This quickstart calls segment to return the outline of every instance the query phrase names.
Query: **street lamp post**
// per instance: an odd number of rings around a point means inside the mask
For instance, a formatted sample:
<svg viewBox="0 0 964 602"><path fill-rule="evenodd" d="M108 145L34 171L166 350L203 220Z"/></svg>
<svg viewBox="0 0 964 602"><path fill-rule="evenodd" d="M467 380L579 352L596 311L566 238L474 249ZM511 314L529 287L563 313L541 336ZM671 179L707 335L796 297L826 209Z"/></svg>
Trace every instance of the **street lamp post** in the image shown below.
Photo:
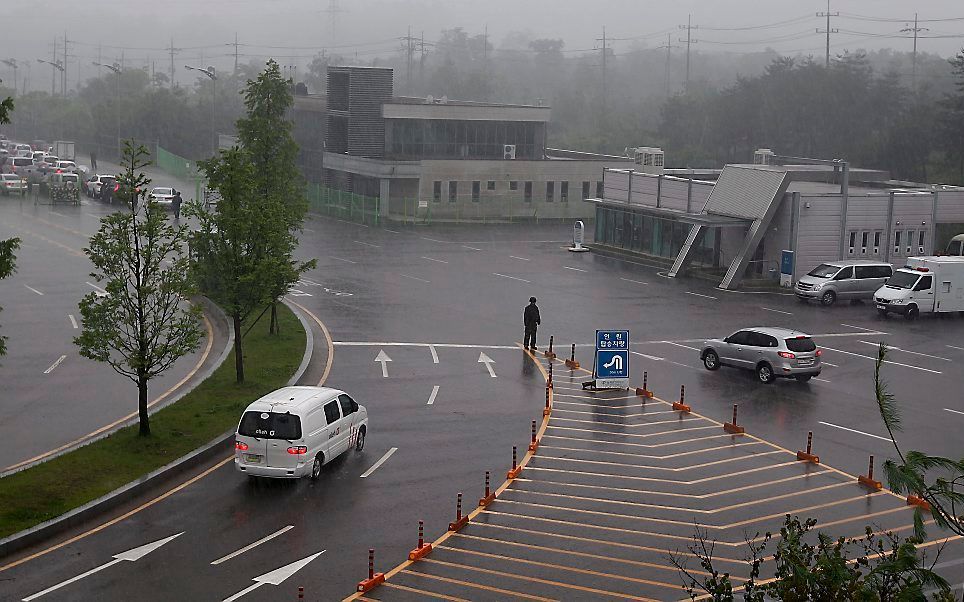
<svg viewBox="0 0 964 602"><path fill-rule="evenodd" d="M92 62L94 66L103 67L108 69L114 73L115 85L115 132L118 155L119 158L121 155L120 130L120 104L119 81L120 75L122 70L117 64L105 64L96 62Z"/></svg>
<svg viewBox="0 0 964 602"><path fill-rule="evenodd" d="M58 70L62 73L65 72L65 68L63 64L58 60L54 62L49 61L37 58L37 62L39 63L51 65L53 69ZM52 70L52 83L51 96L56 96L56 91L55 87L56 83L56 73Z"/></svg>
<svg viewBox="0 0 964 602"><path fill-rule="evenodd" d="M216 110L216 87L217 75L214 67L210 66L203 68L185 65L185 69L190 70L197 71L208 77L212 83L212 103L211 118L210 122L211 126L211 136L213 147L212 156L217 155L218 145L215 122Z"/></svg>

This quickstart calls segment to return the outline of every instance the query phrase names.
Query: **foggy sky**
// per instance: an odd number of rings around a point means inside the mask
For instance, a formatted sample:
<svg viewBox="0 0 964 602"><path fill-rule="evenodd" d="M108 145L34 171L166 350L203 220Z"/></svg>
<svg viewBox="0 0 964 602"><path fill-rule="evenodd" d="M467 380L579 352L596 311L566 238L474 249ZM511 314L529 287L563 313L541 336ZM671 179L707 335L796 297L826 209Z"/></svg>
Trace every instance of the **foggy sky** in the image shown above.
<svg viewBox="0 0 964 602"><path fill-rule="evenodd" d="M442 28L463 27L470 35L481 34L486 26L491 43L498 49L512 32L525 32L533 38L563 38L568 51L597 48L604 26L616 54L638 46L662 46L669 40L676 46L685 33L677 28L692 14L696 52L751 52L769 47L784 53L823 55L825 38L814 31L827 23L814 14L827 9L826 0L674 0L666 3L641 0L337 0L340 11L333 14L337 28L333 37L330 0L31 0L24 2L1 0L0 58L14 58L29 69L21 68L20 79L29 74L31 89L50 85L51 67L37 63L37 57L50 60L54 38L59 38L59 57L63 56L63 36L68 36L69 85L98 73L91 61L120 62L123 55L125 66L153 65L157 70L168 72L171 58L164 49L172 40L179 51L174 60L177 79L186 83L195 79L184 70L184 64L213 65L221 71L233 67L235 38L238 34L241 63L271 55L281 64L295 66L302 75L311 57L323 47L363 63L398 52L410 25L415 36L424 34L426 42L436 41ZM921 19L963 18L957 21L922 22L920 36L956 36L919 39L918 50L950 57L964 47L964 3L959 0L832 0L831 12L841 12L830 25L840 31L831 37L831 52L889 47L909 52L913 40L876 36L899 35L918 11ZM785 25L741 31L725 31L709 29L763 26L800 18ZM848 18L855 15L900 20L893 22ZM0 64L0 77L9 82L13 72Z"/></svg>

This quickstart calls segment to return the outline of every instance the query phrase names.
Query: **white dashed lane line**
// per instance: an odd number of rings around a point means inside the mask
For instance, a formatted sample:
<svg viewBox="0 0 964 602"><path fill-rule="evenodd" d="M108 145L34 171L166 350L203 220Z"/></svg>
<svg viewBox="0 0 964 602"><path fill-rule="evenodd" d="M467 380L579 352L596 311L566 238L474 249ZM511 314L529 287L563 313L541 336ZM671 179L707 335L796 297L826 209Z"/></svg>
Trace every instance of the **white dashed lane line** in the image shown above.
<svg viewBox="0 0 964 602"><path fill-rule="evenodd" d="M778 313L786 315L794 315L790 312L770 308L766 307L761 307L763 310L775 313Z"/></svg>
<svg viewBox="0 0 964 602"><path fill-rule="evenodd" d="M935 374L942 374L942 372L935 370L888 360L884 360L884 363L913 369ZM824 346L821 349L862 358L873 361L877 361L876 357L869 356L842 350L830 347Z"/></svg>
<svg viewBox="0 0 964 602"><path fill-rule="evenodd" d="M428 280L409 275L401 273L399 273L399 276L407 278L418 281L424 283L430 283L430 281Z"/></svg>
<svg viewBox="0 0 964 602"><path fill-rule="evenodd" d="M620 278L620 280L627 282L629 282L642 285L647 285L648 283L641 281L625 278Z"/></svg>
<svg viewBox="0 0 964 602"><path fill-rule="evenodd" d="M865 331L867 332L878 333L876 330L858 326L851 325L849 324L842 323L839 325L846 327L859 330ZM881 334L887 334L885 333L879 333Z"/></svg>
<svg viewBox="0 0 964 602"><path fill-rule="evenodd" d="M449 262L447 261L433 258L424 256L419 257L421 258L430 261L431 261L444 264L448 264Z"/></svg>
<svg viewBox="0 0 964 602"><path fill-rule="evenodd" d="M510 255L509 257L515 259L523 261L530 261L530 259L522 257Z"/></svg>
<svg viewBox="0 0 964 602"><path fill-rule="evenodd" d="M397 451L398 447L392 447L377 461L366 471L360 475L360 478L367 478L373 473L393 455Z"/></svg>
<svg viewBox="0 0 964 602"><path fill-rule="evenodd" d="M357 240L352 241L358 244L375 248L381 248L381 246L379 245Z"/></svg>
<svg viewBox="0 0 964 602"><path fill-rule="evenodd" d="M49 374L55 369L66 359L67 355L61 355L53 364L44 371L44 374Z"/></svg>
<svg viewBox="0 0 964 602"><path fill-rule="evenodd" d="M945 412L946 411L957 414L964 415L964 411L955 410L953 409L945 408Z"/></svg>
<svg viewBox="0 0 964 602"><path fill-rule="evenodd" d="M699 351L701 349L690 346L670 341L658 341L662 343L695 351Z"/></svg>
<svg viewBox="0 0 964 602"><path fill-rule="evenodd" d="M888 346L888 351L894 351L916 355L920 356L949 362L954 360L946 358L929 354L912 351L907 350L892 346ZM879 346L879 343L870 342L861 340L860 343L877 347Z"/></svg>
<svg viewBox="0 0 964 602"><path fill-rule="evenodd" d="M73 329L78 329L79 327L77 322L73 314L68 314L68 317L70 321L71 325Z"/></svg>
<svg viewBox="0 0 964 602"><path fill-rule="evenodd" d="M283 528L223 557L210 563L212 565L219 565L248 551L268 541L277 537L294 528L294 525L289 525Z"/></svg>
<svg viewBox="0 0 964 602"><path fill-rule="evenodd" d="M44 293L28 285L24 284L25 288L37 294L38 295L42 296L45 294Z"/></svg>
<svg viewBox="0 0 964 602"><path fill-rule="evenodd" d="M334 256L330 256L331 259L336 259L334 260L340 261L351 264L356 264L357 262L351 260L338 257Z"/></svg>
<svg viewBox="0 0 964 602"><path fill-rule="evenodd" d="M462 245L462 247L470 250L477 251L482 251L482 249L474 247L467 245Z"/></svg>
<svg viewBox="0 0 964 602"><path fill-rule="evenodd" d="M964 351L964 347L962 347L951 345L946 345L946 347L957 350Z"/></svg>
<svg viewBox="0 0 964 602"><path fill-rule="evenodd" d="M687 291L686 290L685 294L715 300L719 298L712 296L698 293Z"/></svg>
<svg viewBox="0 0 964 602"><path fill-rule="evenodd" d="M854 433L863 435L885 441L889 442L892 441L888 438L873 434L842 426L826 422L820 421L819 424Z"/></svg>
<svg viewBox="0 0 964 602"><path fill-rule="evenodd" d="M434 405L440 386L438 385L434 385L431 393L427 401L427 405Z"/></svg>
<svg viewBox="0 0 964 602"><path fill-rule="evenodd" d="M586 272L588 271L584 269L567 266L563 266L564 269L581 272Z"/></svg>
<svg viewBox="0 0 964 602"><path fill-rule="evenodd" d="M492 274L500 277L514 280L526 283L530 283L530 281L528 280L512 276L502 274L498 273L494 273Z"/></svg>

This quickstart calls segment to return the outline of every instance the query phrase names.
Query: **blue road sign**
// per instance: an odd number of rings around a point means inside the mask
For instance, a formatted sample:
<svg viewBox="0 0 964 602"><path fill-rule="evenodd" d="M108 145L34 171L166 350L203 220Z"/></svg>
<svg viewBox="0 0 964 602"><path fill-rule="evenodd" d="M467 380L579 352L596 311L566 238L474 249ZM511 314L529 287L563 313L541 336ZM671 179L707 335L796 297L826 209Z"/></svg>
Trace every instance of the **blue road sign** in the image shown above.
<svg viewBox="0 0 964 602"><path fill-rule="evenodd" d="M623 388L628 387L629 377L629 330L596 330L595 372L597 388Z"/></svg>

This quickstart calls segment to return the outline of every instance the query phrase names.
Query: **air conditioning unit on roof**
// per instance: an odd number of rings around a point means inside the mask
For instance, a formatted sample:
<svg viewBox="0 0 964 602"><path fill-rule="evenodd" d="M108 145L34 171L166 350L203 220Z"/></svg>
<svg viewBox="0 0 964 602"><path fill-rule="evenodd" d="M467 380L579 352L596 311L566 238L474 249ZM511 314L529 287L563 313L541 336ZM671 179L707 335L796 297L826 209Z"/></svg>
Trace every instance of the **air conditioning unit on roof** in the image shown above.
<svg viewBox="0 0 964 602"><path fill-rule="evenodd" d="M516 145L506 144L504 146L504 160L516 160Z"/></svg>

